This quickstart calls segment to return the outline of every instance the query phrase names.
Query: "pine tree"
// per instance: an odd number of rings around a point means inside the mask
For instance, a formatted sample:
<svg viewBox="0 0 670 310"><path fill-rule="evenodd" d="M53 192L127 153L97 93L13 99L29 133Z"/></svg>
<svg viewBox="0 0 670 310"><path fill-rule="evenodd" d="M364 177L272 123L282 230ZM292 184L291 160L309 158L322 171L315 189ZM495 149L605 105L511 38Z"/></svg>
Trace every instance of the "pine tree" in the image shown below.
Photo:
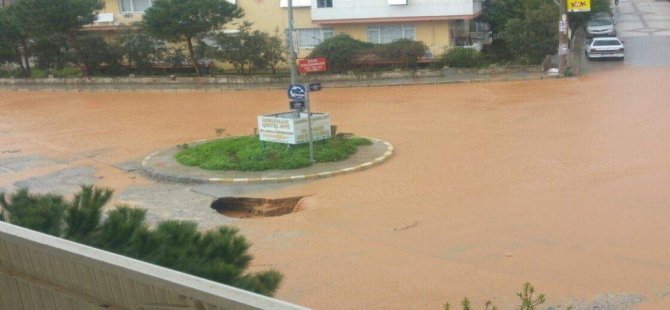
<svg viewBox="0 0 670 310"><path fill-rule="evenodd" d="M95 188L92 186L82 186L81 191L75 194L74 198L70 205L67 209L65 218L66 226L64 238L81 243L90 244L96 236L98 232L103 207L111 198L113 191L105 188Z"/></svg>
<svg viewBox="0 0 670 310"><path fill-rule="evenodd" d="M112 190L84 185L80 192L76 193L72 201L68 203L61 195L32 195L25 189L21 189L7 199L4 193L0 193L0 220L7 220L11 223L74 241L84 243L105 250L240 288L269 296L273 295L279 287L283 276L278 271L270 270L249 274L247 270L253 258L248 252L250 244L239 232L236 228L222 227L202 234L194 222L171 220L161 222L155 229L150 229L146 221L146 210L134 208L126 205L117 205L102 221L102 209L111 200Z"/></svg>

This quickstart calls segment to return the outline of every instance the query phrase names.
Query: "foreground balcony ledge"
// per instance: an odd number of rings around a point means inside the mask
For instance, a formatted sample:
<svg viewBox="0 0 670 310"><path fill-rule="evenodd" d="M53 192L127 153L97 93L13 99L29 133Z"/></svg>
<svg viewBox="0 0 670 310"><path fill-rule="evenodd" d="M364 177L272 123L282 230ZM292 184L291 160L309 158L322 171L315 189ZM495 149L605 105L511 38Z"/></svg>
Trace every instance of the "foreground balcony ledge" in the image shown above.
<svg viewBox="0 0 670 310"><path fill-rule="evenodd" d="M0 298L0 309L40 309L32 305L55 304L57 309L95 309L99 308L122 309L237 309L242 310L265 309L281 309L302 310L307 308L296 305L162 267L44 234L6 223L0 221Z"/></svg>

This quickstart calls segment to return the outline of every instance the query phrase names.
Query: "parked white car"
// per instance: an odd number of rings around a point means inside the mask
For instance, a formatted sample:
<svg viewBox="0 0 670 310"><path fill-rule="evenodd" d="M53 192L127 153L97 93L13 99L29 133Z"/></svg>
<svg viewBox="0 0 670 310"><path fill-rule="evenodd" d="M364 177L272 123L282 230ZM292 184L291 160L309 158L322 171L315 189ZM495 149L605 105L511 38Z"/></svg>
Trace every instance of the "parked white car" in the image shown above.
<svg viewBox="0 0 670 310"><path fill-rule="evenodd" d="M615 37L597 37L586 42L585 47L585 53L588 59L599 58L618 58L622 60L624 59L624 47L623 43L619 38Z"/></svg>
<svg viewBox="0 0 670 310"><path fill-rule="evenodd" d="M591 37L604 36L616 36L617 32L615 28L613 19L607 15L604 14L600 15L596 15L596 18L589 21L586 26L586 35L589 39Z"/></svg>

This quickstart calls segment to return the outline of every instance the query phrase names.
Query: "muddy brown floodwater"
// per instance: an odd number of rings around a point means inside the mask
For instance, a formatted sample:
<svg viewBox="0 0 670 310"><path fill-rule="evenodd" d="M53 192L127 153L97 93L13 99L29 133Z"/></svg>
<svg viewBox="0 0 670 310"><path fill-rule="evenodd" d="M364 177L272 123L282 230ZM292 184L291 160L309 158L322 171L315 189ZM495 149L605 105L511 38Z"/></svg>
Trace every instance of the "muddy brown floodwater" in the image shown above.
<svg viewBox="0 0 670 310"><path fill-rule="evenodd" d="M237 220L233 223L253 242L254 270L272 267L286 274L277 298L321 309L439 309L446 300L456 305L466 295L479 307L488 298L505 310L516 302L514 294L527 280L548 297L548 304L566 304L573 299L590 300L601 294L626 294L646 296L641 309L669 309L670 299L670 68L624 68L579 78L546 81L343 89L328 89L312 95L314 110L329 112L340 130L387 140L396 146L396 154L389 162L365 171L276 189L249 197L275 198L304 196L303 211L278 217ZM0 158L21 154L64 160L59 164L0 174L0 186L9 189L15 181L71 165L93 166L98 184L117 189L153 182L121 171L113 166L180 143L215 137L215 128L225 128L231 135L252 134L258 114L285 110L287 104L283 90L176 93L0 92Z"/></svg>

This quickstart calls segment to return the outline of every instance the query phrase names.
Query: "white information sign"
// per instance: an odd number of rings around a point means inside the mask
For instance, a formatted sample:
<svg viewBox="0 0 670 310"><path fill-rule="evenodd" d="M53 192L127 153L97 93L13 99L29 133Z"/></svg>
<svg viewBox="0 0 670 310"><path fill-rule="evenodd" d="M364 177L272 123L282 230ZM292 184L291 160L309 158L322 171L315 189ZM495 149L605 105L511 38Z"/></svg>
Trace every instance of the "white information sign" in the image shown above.
<svg viewBox="0 0 670 310"><path fill-rule="evenodd" d="M288 112L284 113L262 115L258 116L258 124L260 141L264 141L289 144L296 144L307 143L309 140L309 135L307 113L301 113L299 118L293 118L293 112ZM312 113L312 131L313 141L317 141L327 139L331 137L331 124L329 114L325 113Z"/></svg>

